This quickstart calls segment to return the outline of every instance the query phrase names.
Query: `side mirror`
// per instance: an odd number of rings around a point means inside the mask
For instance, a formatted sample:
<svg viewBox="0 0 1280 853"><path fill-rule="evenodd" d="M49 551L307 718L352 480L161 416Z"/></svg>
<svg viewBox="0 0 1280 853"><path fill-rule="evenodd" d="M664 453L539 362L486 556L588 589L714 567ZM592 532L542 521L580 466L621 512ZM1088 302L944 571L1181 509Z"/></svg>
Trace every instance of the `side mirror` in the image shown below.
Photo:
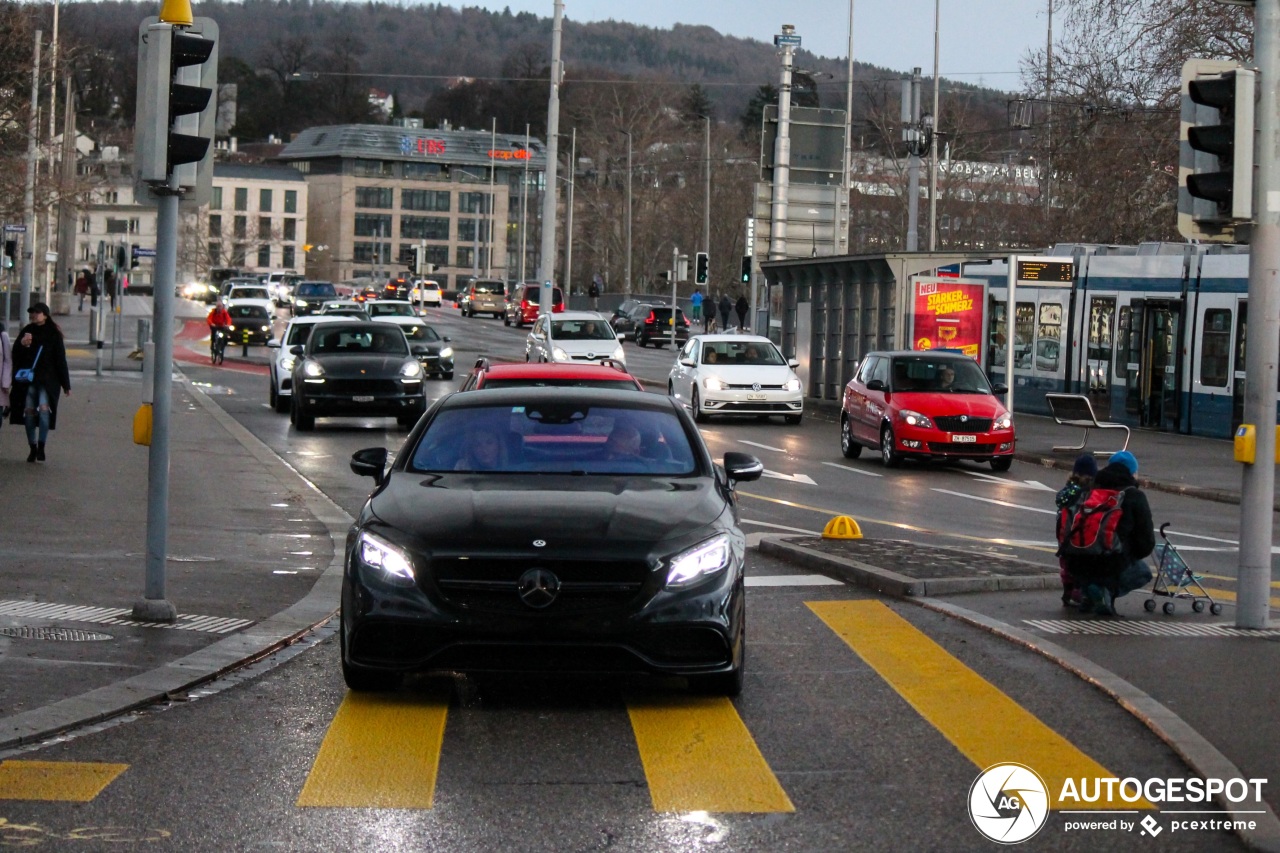
<svg viewBox="0 0 1280 853"><path fill-rule="evenodd" d="M996 383L992 385L992 391L993 395L1002 395L1007 394L1009 389L1007 385L1003 383Z"/></svg>
<svg viewBox="0 0 1280 853"><path fill-rule="evenodd" d="M878 379L872 379L867 382L866 386L869 391L886 391L887 389L886 383L882 380Z"/></svg>
<svg viewBox="0 0 1280 853"><path fill-rule="evenodd" d="M266 347L278 349L282 346L281 342L275 339L271 339L267 341Z"/></svg>
<svg viewBox="0 0 1280 853"><path fill-rule="evenodd" d="M798 360L793 358L788 360L788 364L790 368L795 369L799 368L800 365Z"/></svg>
<svg viewBox="0 0 1280 853"><path fill-rule="evenodd" d="M377 486L381 486L385 481L385 470L388 453L385 447L377 447L364 449L354 452L350 461L350 468L356 475L373 477Z"/></svg>
<svg viewBox="0 0 1280 853"><path fill-rule="evenodd" d="M292 355L299 356L303 355L304 351L304 347L301 345L295 345L288 350Z"/></svg>
<svg viewBox="0 0 1280 853"><path fill-rule="evenodd" d="M725 453L723 461L724 468L731 482L748 482L758 480L763 473L765 467L756 457L744 453L732 451Z"/></svg>
<svg viewBox="0 0 1280 853"><path fill-rule="evenodd" d="M625 335L622 333L617 333L616 336L617 340L621 342L625 340Z"/></svg>
<svg viewBox="0 0 1280 853"><path fill-rule="evenodd" d="M445 342L449 342L453 339L449 336L443 336L442 339Z"/></svg>
<svg viewBox="0 0 1280 853"><path fill-rule="evenodd" d="M696 367L696 364L694 360L690 358L682 358L678 361L682 366L691 367Z"/></svg>

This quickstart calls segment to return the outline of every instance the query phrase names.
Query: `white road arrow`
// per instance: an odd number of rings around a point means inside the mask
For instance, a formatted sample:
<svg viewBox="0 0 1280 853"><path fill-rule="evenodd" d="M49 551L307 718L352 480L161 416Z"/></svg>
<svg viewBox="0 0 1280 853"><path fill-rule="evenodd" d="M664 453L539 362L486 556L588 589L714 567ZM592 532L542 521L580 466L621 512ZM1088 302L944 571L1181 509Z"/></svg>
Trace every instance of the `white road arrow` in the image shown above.
<svg viewBox="0 0 1280 853"><path fill-rule="evenodd" d="M1018 481L1007 478L998 477L994 475L973 471L965 471L970 475L988 482L1020 488L1041 491L1055 492L1058 490L1037 481L1033 480Z"/></svg>
<svg viewBox="0 0 1280 853"><path fill-rule="evenodd" d="M780 473L765 469L763 472L763 476L787 481L812 485L816 485L816 482L806 475L802 474L797 474L789 475Z"/></svg>

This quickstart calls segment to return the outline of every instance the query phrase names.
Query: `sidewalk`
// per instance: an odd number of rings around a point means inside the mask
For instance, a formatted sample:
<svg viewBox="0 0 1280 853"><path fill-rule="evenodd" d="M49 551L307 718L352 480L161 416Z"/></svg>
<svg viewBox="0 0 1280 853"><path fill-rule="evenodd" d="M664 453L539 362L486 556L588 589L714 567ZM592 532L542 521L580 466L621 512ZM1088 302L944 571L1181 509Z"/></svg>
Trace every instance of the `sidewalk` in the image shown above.
<svg viewBox="0 0 1280 853"><path fill-rule="evenodd" d="M246 660L267 655L331 616L337 607L343 540L350 519L194 387L176 382L172 420L166 597L179 611L179 623L164 628L133 623L128 614L145 589L148 449L131 443L131 421L141 399L141 365L126 358L136 342L136 321L151 301L125 299L119 347L103 349L101 377L95 375L99 352L88 344L89 311L55 318L67 335L73 395L61 403L59 429L50 435L47 464L27 464L23 430L6 423L0 435L0 750L38 741L83 722L100 720L191 688ZM1056 576L1028 564L969 560L950 549L867 541L856 554L818 546L805 553L767 536L761 548L941 611L1048 655L1111 694L1169 742L1199 774L1222 776L1234 773L1280 780L1280 720L1269 714L1272 684L1280 680L1280 643L1212 628L1202 637L1141 634L1143 625L1183 627L1190 634L1231 618L1190 614L1185 606L1173 617L1145 614L1138 600L1122 602L1124 638L1085 632L1066 623L1099 621L1074 617L1057 605ZM1238 503L1241 475L1230 442L1135 431L1131 443L1145 487ZM1019 460L1068 470L1076 454L1052 452L1053 445L1077 443L1079 430L1057 426L1051 419L1019 415ZM1280 850L1280 826L1272 818L1254 844ZM1094 449L1116 450L1108 434ZM911 577L928 566L932 577Z"/></svg>

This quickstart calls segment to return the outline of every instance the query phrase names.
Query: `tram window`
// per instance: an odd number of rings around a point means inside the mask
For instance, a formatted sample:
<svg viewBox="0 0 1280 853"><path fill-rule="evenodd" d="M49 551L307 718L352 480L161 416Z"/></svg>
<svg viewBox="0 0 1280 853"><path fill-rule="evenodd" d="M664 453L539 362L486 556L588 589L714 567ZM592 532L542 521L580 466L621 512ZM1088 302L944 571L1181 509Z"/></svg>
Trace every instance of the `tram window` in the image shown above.
<svg viewBox="0 0 1280 853"><path fill-rule="evenodd" d="M1205 386L1224 387L1228 386L1228 372L1231 349L1231 309L1209 309L1205 311L1200 376L1200 383Z"/></svg>
<svg viewBox="0 0 1280 853"><path fill-rule="evenodd" d="M1015 331L1014 356L1016 368L1028 369L1032 368L1032 344L1035 338L1035 305L1031 303L1017 303L1015 315Z"/></svg>
<svg viewBox="0 0 1280 853"><path fill-rule="evenodd" d="M1035 364L1037 370L1050 372L1057 371L1060 357L1062 326L1062 306L1058 304L1041 304L1039 312L1039 323L1037 329Z"/></svg>
<svg viewBox="0 0 1280 853"><path fill-rule="evenodd" d="M1006 366L1006 351L1005 347L1007 327L1006 303L992 299L990 303L988 336L989 340L988 351L988 371L995 369L1003 371Z"/></svg>

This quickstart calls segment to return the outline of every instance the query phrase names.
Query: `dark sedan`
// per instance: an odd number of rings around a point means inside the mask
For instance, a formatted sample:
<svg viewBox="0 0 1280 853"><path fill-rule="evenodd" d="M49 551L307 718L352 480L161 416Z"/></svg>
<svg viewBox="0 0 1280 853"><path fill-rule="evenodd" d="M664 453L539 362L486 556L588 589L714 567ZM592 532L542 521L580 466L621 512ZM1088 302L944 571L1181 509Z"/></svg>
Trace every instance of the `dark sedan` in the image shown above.
<svg viewBox="0 0 1280 853"><path fill-rule="evenodd" d="M260 305L234 304L227 309L232 319L229 342L234 343L264 344L272 338L272 321L269 311Z"/></svg>
<svg viewBox="0 0 1280 853"><path fill-rule="evenodd" d="M651 307L660 303L632 299L623 301L613 312L610 318L610 323L616 333L626 338L634 339L636 323L636 319L632 313L642 306Z"/></svg>
<svg viewBox="0 0 1280 853"><path fill-rule="evenodd" d="M289 351L298 358L293 368L291 422L301 431L313 430L317 416L395 416L402 426L412 426L425 409L422 367L410 351L407 339L398 327L387 323L334 321L316 327L304 346L295 346Z"/></svg>
<svg viewBox="0 0 1280 853"><path fill-rule="evenodd" d="M446 396L419 422L386 471L387 449L374 447L353 454L351 468L378 484L347 535L341 607L341 652L344 679L355 690L394 689L406 672L435 670L537 673L652 673L685 677L692 688L736 696L742 688L744 663L744 535L739 528L734 483L757 479L764 468L753 456L731 452L716 466L688 414L667 399L638 392L559 387L502 389Z"/></svg>
<svg viewBox="0 0 1280 853"><path fill-rule="evenodd" d="M395 325L403 331L410 344L411 351L418 360L426 374L446 380L454 379L454 352L448 336L441 337L433 327L422 321L392 323L388 320L379 320L374 321Z"/></svg>

